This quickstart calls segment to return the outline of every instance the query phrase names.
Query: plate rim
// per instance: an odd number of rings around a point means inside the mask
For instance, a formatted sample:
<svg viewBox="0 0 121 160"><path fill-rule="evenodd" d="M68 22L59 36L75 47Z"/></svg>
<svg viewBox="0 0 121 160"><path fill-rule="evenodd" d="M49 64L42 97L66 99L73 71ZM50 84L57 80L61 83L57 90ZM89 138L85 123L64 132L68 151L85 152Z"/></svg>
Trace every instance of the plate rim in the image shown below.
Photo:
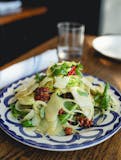
<svg viewBox="0 0 121 160"><path fill-rule="evenodd" d="M67 144L67 149L66 147L59 149L61 148L57 148L49 147L48 148L32 144L31 144L25 141L27 140L23 138L23 140L19 140L19 139L15 137L16 133L15 132L10 130L8 126L6 128L6 125L5 125L3 120L2 120L0 116L0 122L3 121L3 123L0 123L0 127L5 133L18 142L19 142L27 146L39 149L51 151L72 151L84 149L92 147L97 145L105 141L111 137L117 132L118 132L119 129L120 131L121 125L121 117L120 115L119 122L118 122L114 125L119 124L116 127L111 130L108 130L109 133L105 135L100 137L93 141L91 139L90 144L87 145L87 144L80 147L77 147L69 148ZM20 78L20 79L15 81L4 88L0 93L0 99L3 95L7 90L9 88L14 84L17 84L18 82L27 78L30 78L36 74L31 74L31 75L23 77L24 78ZM119 97L120 100L121 98L121 94L119 90L112 85L110 84L111 89L115 91L115 92ZM93 75L85 74L83 75L86 76L90 76L96 78L96 79L105 83L106 81L103 80ZM13 135L9 132L13 132L15 135ZM18 137L22 137L20 136L18 135ZM38 143L36 142L35 142L36 144ZM120 113L121 115L121 110ZM40 73L42 73L41 71ZM40 142L39 144L41 144ZM121 100L120 101L121 103Z"/></svg>
<svg viewBox="0 0 121 160"><path fill-rule="evenodd" d="M93 39L92 44L93 48L97 51L104 56L108 57L109 58L110 58L121 61L121 58L119 58L115 56L111 56L102 51L95 45L96 41L103 38L112 37L120 37L121 39L121 35L115 34L111 34L113 35L107 35L97 36L97 37Z"/></svg>

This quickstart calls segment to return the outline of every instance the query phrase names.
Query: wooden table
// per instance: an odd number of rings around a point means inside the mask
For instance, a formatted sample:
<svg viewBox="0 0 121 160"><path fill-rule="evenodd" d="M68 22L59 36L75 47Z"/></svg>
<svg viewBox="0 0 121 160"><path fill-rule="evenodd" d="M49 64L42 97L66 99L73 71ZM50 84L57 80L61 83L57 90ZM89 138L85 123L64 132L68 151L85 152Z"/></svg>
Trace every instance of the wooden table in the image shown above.
<svg viewBox="0 0 121 160"><path fill-rule="evenodd" d="M118 131L114 136L102 143L96 146L86 149L77 151L65 152L54 152L41 150L32 148L19 143L14 140L7 135L2 131L0 129L0 160L121 160L121 130ZM112 85L116 86L119 91L121 91L121 62L116 61L105 57L94 51L92 47L92 41L94 38L94 36L86 36L85 43L84 53L82 58L82 62L84 66L84 72L98 77L110 82ZM26 53L22 56L7 64L1 67L0 69L3 69L17 62L21 61L30 57L38 54L46 50L51 48L56 47L57 41L56 37L55 38L43 44Z"/></svg>
<svg viewBox="0 0 121 160"><path fill-rule="evenodd" d="M42 15L46 13L47 11L47 7L43 6L39 7L33 8L22 8L19 12L15 13L2 16L0 16L0 26L8 24L16 21L28 18L35 16Z"/></svg>

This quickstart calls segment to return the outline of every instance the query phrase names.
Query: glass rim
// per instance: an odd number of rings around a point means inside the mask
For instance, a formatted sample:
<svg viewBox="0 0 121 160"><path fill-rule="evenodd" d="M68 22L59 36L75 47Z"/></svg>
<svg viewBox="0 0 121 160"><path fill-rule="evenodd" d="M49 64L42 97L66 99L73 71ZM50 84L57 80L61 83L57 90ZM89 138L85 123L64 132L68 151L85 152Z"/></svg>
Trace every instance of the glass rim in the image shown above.
<svg viewBox="0 0 121 160"><path fill-rule="evenodd" d="M74 21L70 22L66 21L68 22L59 22L57 25L57 27L58 29L63 28L65 30L78 30L83 29L84 30L85 29L85 25L78 22L72 22Z"/></svg>

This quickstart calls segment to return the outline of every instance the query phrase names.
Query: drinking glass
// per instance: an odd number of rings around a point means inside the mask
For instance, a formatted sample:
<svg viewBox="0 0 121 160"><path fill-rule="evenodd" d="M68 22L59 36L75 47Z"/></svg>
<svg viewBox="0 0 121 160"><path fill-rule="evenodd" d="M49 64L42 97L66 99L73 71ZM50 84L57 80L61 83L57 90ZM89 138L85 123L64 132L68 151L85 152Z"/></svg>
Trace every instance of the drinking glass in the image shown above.
<svg viewBox="0 0 121 160"><path fill-rule="evenodd" d="M57 50L58 56L60 59L61 60L71 60L80 59L83 52L84 35L85 30L85 26L82 24L75 22L61 22L57 24L58 32L58 43Z"/></svg>

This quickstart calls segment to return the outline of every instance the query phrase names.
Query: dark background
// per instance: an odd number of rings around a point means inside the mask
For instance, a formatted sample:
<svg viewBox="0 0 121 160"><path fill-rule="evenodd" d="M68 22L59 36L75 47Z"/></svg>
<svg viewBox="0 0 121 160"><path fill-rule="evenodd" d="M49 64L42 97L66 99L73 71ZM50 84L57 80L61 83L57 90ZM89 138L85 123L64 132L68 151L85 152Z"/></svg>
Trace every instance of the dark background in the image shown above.
<svg viewBox="0 0 121 160"><path fill-rule="evenodd" d="M79 22L85 24L86 31L84 32L87 34L97 35L98 34L99 14L100 4L100 0L23 0L23 7L32 7L43 6L43 5L47 6L48 10L48 12L44 15L42 15L19 21L6 25L2 26L0 26L0 65L2 65L19 56L34 47L41 43L42 43L51 38L57 35L57 29L56 27L58 22L63 21L72 21Z"/></svg>

